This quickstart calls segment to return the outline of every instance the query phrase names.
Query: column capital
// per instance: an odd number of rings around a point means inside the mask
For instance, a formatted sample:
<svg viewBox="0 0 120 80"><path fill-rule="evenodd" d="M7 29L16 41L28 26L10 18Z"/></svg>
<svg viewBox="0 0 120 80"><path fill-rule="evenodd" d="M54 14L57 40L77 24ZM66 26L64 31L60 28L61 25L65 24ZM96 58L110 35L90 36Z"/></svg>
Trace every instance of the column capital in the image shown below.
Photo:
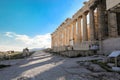
<svg viewBox="0 0 120 80"><path fill-rule="evenodd" d="M92 8L89 8L89 12L94 11L96 9Z"/></svg>
<svg viewBox="0 0 120 80"><path fill-rule="evenodd" d="M97 6L98 5L94 4L90 6L89 9L95 10L95 9Z"/></svg>
<svg viewBox="0 0 120 80"><path fill-rule="evenodd" d="M82 19L82 16L79 16L77 19L77 21Z"/></svg>
<svg viewBox="0 0 120 80"><path fill-rule="evenodd" d="M82 16L86 16L87 15L89 11L85 11L82 15Z"/></svg>
<svg viewBox="0 0 120 80"><path fill-rule="evenodd" d="M78 20L76 19L74 19L73 22L74 23Z"/></svg>

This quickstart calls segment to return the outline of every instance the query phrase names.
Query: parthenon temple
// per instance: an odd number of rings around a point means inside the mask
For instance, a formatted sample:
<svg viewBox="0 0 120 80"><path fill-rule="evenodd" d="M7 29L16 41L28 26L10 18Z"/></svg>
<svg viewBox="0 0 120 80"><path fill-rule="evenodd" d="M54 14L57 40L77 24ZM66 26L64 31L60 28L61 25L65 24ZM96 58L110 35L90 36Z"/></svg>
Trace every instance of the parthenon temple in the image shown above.
<svg viewBox="0 0 120 80"><path fill-rule="evenodd" d="M51 40L52 38L51 44L53 45L51 45L53 52L58 52L61 54L69 56L75 56L80 54L85 55L83 54L89 55L87 54L92 54L94 50L91 49L91 46L96 45L98 49L96 49L96 53L94 54L108 54L113 51L116 50L120 49L120 0L90 0L85 2L84 1L84 6L75 13L72 17L73 18L67 18L51 35Z"/></svg>

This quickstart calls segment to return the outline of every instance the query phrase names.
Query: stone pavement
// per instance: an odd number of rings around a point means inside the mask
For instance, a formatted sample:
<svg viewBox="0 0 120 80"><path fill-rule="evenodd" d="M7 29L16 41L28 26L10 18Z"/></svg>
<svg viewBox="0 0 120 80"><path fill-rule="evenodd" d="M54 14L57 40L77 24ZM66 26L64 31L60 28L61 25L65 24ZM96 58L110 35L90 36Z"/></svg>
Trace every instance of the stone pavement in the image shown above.
<svg viewBox="0 0 120 80"><path fill-rule="evenodd" d="M37 51L39 52L34 53L31 57L23 59L13 60L6 61L0 62L6 64L10 64L13 66L2 69L0 69L0 80L93 80L93 78L90 77L90 79L87 79L85 78L84 79L80 76L84 76L85 77L87 75L89 78L88 74L89 74L93 73L87 69L83 67L78 64L77 65L77 61L89 60L100 59L104 57L88 57L72 58L67 58L55 55L53 55L46 53L42 51ZM94 80L98 80L100 79L96 79L94 78Z"/></svg>

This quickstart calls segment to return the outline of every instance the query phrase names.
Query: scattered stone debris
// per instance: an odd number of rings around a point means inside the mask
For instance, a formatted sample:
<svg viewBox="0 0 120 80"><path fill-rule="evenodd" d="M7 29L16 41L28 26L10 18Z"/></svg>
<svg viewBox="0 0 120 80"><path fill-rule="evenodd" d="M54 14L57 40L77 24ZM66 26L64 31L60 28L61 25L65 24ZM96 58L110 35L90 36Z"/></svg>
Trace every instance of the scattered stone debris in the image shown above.
<svg viewBox="0 0 120 80"><path fill-rule="evenodd" d="M98 80L120 80L120 74L113 72L101 72L99 73L95 73L89 74L93 77L98 78Z"/></svg>
<svg viewBox="0 0 120 80"><path fill-rule="evenodd" d="M82 66L83 66L90 70L94 72L105 72L107 70L105 70L98 65L96 64L91 63L93 62L81 62L79 63L81 67Z"/></svg>
<svg viewBox="0 0 120 80"><path fill-rule="evenodd" d="M80 62L77 62L79 65L91 71L91 73L89 74L80 74L79 77L80 75L80 80L120 80L120 74L116 72L108 72L97 64L91 63L93 62L87 61L86 62L84 61Z"/></svg>
<svg viewBox="0 0 120 80"><path fill-rule="evenodd" d="M88 69L93 71L94 72L105 72L107 70L105 70L98 65L96 64L92 64L88 66Z"/></svg>
<svg viewBox="0 0 120 80"><path fill-rule="evenodd" d="M24 76L20 77L16 80L35 80L34 77Z"/></svg>

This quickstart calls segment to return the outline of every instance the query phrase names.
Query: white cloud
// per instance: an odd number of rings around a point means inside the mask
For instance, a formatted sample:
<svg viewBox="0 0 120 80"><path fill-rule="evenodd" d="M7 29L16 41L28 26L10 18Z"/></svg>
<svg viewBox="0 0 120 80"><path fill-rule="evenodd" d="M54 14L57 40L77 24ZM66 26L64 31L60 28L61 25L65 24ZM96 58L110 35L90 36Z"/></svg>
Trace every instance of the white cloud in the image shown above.
<svg viewBox="0 0 120 80"><path fill-rule="evenodd" d="M4 34L7 38L10 38L10 40L8 39L9 41L7 42L9 43L2 46L0 46L1 47L5 49L9 48L19 50L22 48L28 47L29 48L47 48L51 46L51 42L50 33L49 33L42 35L37 35L33 37L31 37L27 35L23 35L12 32L7 32ZM14 46L13 44L14 41ZM10 46L11 44L11 48Z"/></svg>
<svg viewBox="0 0 120 80"><path fill-rule="evenodd" d="M13 50L18 51L22 51L23 47L22 46L18 46L6 45L0 45L0 51L4 51Z"/></svg>
<svg viewBox="0 0 120 80"><path fill-rule="evenodd" d="M5 35L9 37L14 37L10 34L14 34L11 32L6 32Z"/></svg>

